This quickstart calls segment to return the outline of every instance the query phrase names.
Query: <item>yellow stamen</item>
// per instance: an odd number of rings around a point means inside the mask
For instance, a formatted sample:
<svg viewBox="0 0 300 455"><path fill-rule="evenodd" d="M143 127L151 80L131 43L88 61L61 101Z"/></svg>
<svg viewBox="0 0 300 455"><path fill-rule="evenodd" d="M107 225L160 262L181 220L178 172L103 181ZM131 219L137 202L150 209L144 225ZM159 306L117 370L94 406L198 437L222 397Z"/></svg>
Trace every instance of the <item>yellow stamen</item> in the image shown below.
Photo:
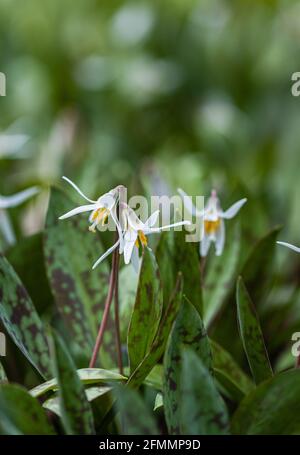
<svg viewBox="0 0 300 455"><path fill-rule="evenodd" d="M220 226L220 219L218 219L214 221L208 220L204 220L204 225L205 233L209 235L216 233Z"/></svg>
<svg viewBox="0 0 300 455"><path fill-rule="evenodd" d="M138 233L138 237L140 241L143 246L147 246L147 238L144 233L143 231L139 230Z"/></svg>

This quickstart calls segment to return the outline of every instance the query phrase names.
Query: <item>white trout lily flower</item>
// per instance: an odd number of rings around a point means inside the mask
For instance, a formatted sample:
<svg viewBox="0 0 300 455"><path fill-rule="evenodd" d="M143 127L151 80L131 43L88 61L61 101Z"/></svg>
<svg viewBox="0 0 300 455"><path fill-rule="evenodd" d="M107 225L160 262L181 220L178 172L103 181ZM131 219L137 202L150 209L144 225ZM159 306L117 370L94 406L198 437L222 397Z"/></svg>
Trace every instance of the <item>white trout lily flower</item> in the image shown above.
<svg viewBox="0 0 300 455"><path fill-rule="evenodd" d="M277 244L284 246L298 253L300 253L300 248L286 242L278 241L277 240Z"/></svg>
<svg viewBox="0 0 300 455"><path fill-rule="evenodd" d="M126 203L121 203L120 206L121 221L123 236L123 246L119 252L124 254L124 260L125 264L129 264L131 262L136 272L139 270L139 250L140 246L143 248L148 246L148 242L147 237L149 234L158 233L173 227L185 225L189 225L190 221L184 221L159 227L154 227L157 221L159 214L159 210L155 211L144 223L140 220L134 211ZM120 240L118 240L115 244L100 257L93 266L93 270L98 265L113 251L118 247Z"/></svg>
<svg viewBox="0 0 300 455"><path fill-rule="evenodd" d="M106 222L110 214L118 230L119 236L121 236L121 231L120 224L117 217L117 206L120 196L120 192L125 188L121 185L115 188L101 196L97 200L93 200L89 198L80 190L76 184L66 177L64 175L63 179L71 185L89 204L82 205L73 209L70 211L59 217L60 221L85 212L91 212L89 219L90 223L89 230L95 233L97 228L101 225L103 226Z"/></svg>
<svg viewBox="0 0 300 455"><path fill-rule="evenodd" d="M183 199L184 205L191 215L203 218L204 228L203 237L200 244L200 254L202 257L206 257L208 253L211 244L215 243L215 252L217 256L221 256L223 252L225 241L225 226L224 219L230 219L234 217L245 203L248 199L244 198L238 201L225 211L222 210L219 199L215 190L212 190L211 195L208 200L208 202L204 210L200 211L194 206L190 197L182 190L178 189L179 193Z"/></svg>
<svg viewBox="0 0 300 455"><path fill-rule="evenodd" d="M6 209L11 208L18 206L33 196L38 193L39 189L36 187L31 187L15 194L10 196L4 196L0 195L0 229L5 241L9 244L14 244L15 238L7 213L6 215Z"/></svg>

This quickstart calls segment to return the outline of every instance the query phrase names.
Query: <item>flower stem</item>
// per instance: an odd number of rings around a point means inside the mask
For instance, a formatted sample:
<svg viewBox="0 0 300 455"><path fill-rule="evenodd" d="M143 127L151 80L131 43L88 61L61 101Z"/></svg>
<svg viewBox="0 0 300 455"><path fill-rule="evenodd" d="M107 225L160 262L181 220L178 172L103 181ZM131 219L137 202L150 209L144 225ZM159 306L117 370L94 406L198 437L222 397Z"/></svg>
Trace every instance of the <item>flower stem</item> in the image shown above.
<svg viewBox="0 0 300 455"><path fill-rule="evenodd" d="M93 352L89 366L90 368L94 368L96 363L99 351L101 347L106 326L109 314L110 308L114 294L115 288L116 278L118 271L118 265L119 259L118 257L119 253L117 248L113 253L112 264L112 268L110 276L109 287L108 294L106 299L104 311L101 323L99 329Z"/></svg>
<svg viewBox="0 0 300 455"><path fill-rule="evenodd" d="M121 341L120 330L119 307L119 269L119 256L117 260L118 263L116 268L115 287L114 303L115 315L115 325L116 337L117 357L119 370L120 374L123 374L122 353Z"/></svg>

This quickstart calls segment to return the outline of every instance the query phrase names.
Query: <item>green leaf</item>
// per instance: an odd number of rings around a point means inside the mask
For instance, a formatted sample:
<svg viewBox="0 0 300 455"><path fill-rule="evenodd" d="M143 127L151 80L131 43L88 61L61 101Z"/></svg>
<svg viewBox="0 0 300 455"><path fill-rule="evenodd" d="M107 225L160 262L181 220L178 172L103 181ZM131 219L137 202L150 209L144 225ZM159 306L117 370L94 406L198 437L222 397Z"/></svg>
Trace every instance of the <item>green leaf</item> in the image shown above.
<svg viewBox="0 0 300 455"><path fill-rule="evenodd" d="M7 332L12 339L29 361L44 378L51 378L51 372L49 350L43 325L24 286L7 260L0 253L0 318Z"/></svg>
<svg viewBox="0 0 300 455"><path fill-rule="evenodd" d="M144 400L139 396L138 392L127 387L117 386L114 393L117 399L116 404L117 409L120 413L120 415L123 429L121 434L138 435L155 435L159 434L158 430L155 423L154 417L150 411L146 406Z"/></svg>
<svg viewBox="0 0 300 455"><path fill-rule="evenodd" d="M77 358L81 359L83 364L89 362L103 312L106 297L108 289L108 267L106 261L92 272L92 264L104 251L97 235L88 231L88 221L86 213L64 220L57 220L60 216L75 206L62 192L56 189L52 189L46 223L45 238L44 237L46 265L49 281L60 313L63 318L70 333L70 337L75 346L74 350ZM101 351L102 366L109 368L115 364L115 344L113 340L113 320L109 318Z"/></svg>
<svg viewBox="0 0 300 455"><path fill-rule="evenodd" d="M125 381L127 378L113 371L95 368L86 368L77 370L77 373L82 383L86 385L88 384L105 383L110 383L116 381ZM58 387L56 377L50 380L37 386L30 391L31 395L35 397L38 397L52 390L57 390Z"/></svg>
<svg viewBox="0 0 300 455"><path fill-rule="evenodd" d="M54 431L48 422L45 413L43 409L36 399L31 396L27 391L18 385L6 384L2 384L0 387L0 434L13 434L36 435L45 435L54 434Z"/></svg>
<svg viewBox="0 0 300 455"><path fill-rule="evenodd" d="M230 397L239 401L253 389L254 385L250 378L245 374L227 351L214 341L210 340L210 344L212 351L212 358L213 368L216 378L229 393Z"/></svg>
<svg viewBox="0 0 300 455"><path fill-rule="evenodd" d="M86 396L88 401L91 402L96 399L110 392L112 389L111 387L103 386L96 386L85 389ZM60 402L58 395L50 398L43 403L44 408L49 410L54 413L60 417L61 417L61 413Z"/></svg>
<svg viewBox="0 0 300 455"><path fill-rule="evenodd" d="M128 332L128 351L130 367L130 371L133 372L144 358L149 351L152 344L158 328L162 312L163 300L162 290L159 276L159 272L154 255L148 248L144 248L143 257L140 272L139 282L137 291L135 304L132 315Z"/></svg>
<svg viewBox="0 0 300 455"><path fill-rule="evenodd" d="M240 276L237 283L237 289L236 296L238 321L239 329L243 345L248 361L254 379L257 385L262 381L270 378L273 374L263 337L257 314L254 306L251 300L242 278Z"/></svg>
<svg viewBox="0 0 300 455"><path fill-rule="evenodd" d="M262 383L243 400L233 416L231 427L234 434L284 435L300 434L300 415L299 411L300 393L300 370L291 370L278 374L272 378Z"/></svg>
<svg viewBox="0 0 300 455"><path fill-rule="evenodd" d="M73 361L60 337L55 333L53 333L53 338L55 375L59 386L58 392L60 400L60 410L63 424L67 434L79 435L83 434L87 435L96 433L95 432L92 410L86 396L84 387L78 375Z"/></svg>
<svg viewBox="0 0 300 455"><path fill-rule="evenodd" d="M182 367L182 348L189 347L194 350L208 370L211 370L211 352L209 343L206 332L199 314L191 303L186 300L182 304L177 319L170 336L164 358L164 401L165 415L168 428L170 434L176 434L180 433L180 401L181 395L180 383Z"/></svg>
<svg viewBox="0 0 300 455"><path fill-rule="evenodd" d="M240 224L236 223L233 229L230 229L228 237L226 241L226 247L221 257L215 255L210 258L208 272L205 277L204 296L204 322L206 326L210 325L224 304L229 293L234 285L234 278L238 265L240 250Z"/></svg>
<svg viewBox="0 0 300 455"><path fill-rule="evenodd" d="M265 293L269 291L272 278L272 272L274 261L274 257L276 246L276 239L282 227L278 226L273 229L256 243L248 257L242 269L240 274L243 278L246 286L255 302L259 302L264 297Z"/></svg>
<svg viewBox="0 0 300 455"><path fill-rule="evenodd" d="M168 306L162 318L156 335L149 352L130 377L128 381L128 385L138 388L149 374L153 368L158 362L164 353L168 338L179 310L182 299L182 289L183 285L182 280L182 275L178 274L177 282Z"/></svg>
<svg viewBox="0 0 300 455"><path fill-rule="evenodd" d="M174 231L163 231L160 236L160 237L156 251L156 257L160 272L161 280L163 287L163 291L164 309L169 301L176 283L176 266L174 258L175 250L175 246Z"/></svg>
<svg viewBox="0 0 300 455"><path fill-rule="evenodd" d="M182 397L180 405L181 413L181 428L182 434L189 435L215 435L228 434L228 430L229 426L227 409L222 399L217 390L212 377L206 367L205 367L197 354L190 350L183 351L183 363L181 380L180 395Z"/></svg>

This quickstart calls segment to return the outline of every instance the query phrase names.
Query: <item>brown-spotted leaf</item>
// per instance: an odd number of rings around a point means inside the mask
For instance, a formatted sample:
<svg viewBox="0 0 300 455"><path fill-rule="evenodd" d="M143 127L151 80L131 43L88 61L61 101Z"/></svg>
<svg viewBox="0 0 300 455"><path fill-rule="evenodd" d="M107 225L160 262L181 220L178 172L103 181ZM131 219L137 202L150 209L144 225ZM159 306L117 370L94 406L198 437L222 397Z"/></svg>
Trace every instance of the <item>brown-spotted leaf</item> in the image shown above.
<svg viewBox="0 0 300 455"><path fill-rule="evenodd" d="M2 384L0 387L0 434L4 434L17 435L21 434L28 435L49 435L54 434L54 431L47 419L45 412L39 403L38 400L33 397L24 389L18 385L10 384Z"/></svg>
<svg viewBox="0 0 300 455"><path fill-rule="evenodd" d="M139 278L139 282L136 296L135 305L133 310L128 332L128 350L130 366L130 371L133 372L149 351L157 331L162 313L163 301L163 296L158 267L153 252L147 248L144 249Z"/></svg>
<svg viewBox="0 0 300 455"><path fill-rule="evenodd" d="M270 378L273 374L272 370L260 325L256 311L242 278L238 278L236 296L238 321L239 329L243 345L248 361L254 379L257 385L258 384L263 381Z"/></svg>
<svg viewBox="0 0 300 455"><path fill-rule="evenodd" d="M168 343L164 358L164 407L166 420L170 434L180 434L180 401L182 398L180 392L180 382L182 366L182 349L185 347L191 347L197 354L209 371L211 371L211 351L205 328L199 314L194 307L188 300L184 299L170 337Z"/></svg>
<svg viewBox="0 0 300 455"><path fill-rule="evenodd" d="M60 216L75 206L61 191L52 188L46 223L46 227L44 239L44 247L47 273L55 300L60 313L64 320L69 331L69 335L74 345L73 351L77 360L81 360L80 364L86 364L90 357L101 320L108 288L108 264L104 262L93 271L92 266L96 259L103 252L103 248L97 235L88 231L88 214L81 214L65 220L58 220ZM101 351L101 362L104 367L114 366L115 350L112 319L110 318L107 326Z"/></svg>
<svg viewBox="0 0 300 455"><path fill-rule="evenodd" d="M182 275L178 274L177 282L168 306L162 318L156 335L149 352L131 375L128 381L128 385L136 388L140 386L153 368L158 362L164 353L169 335L171 331L173 324L176 319L182 300L182 287L183 289Z"/></svg>
<svg viewBox="0 0 300 455"><path fill-rule="evenodd" d="M8 334L26 357L29 361L44 378L51 378L50 355L46 336L43 325L24 286L12 267L2 254L0 257L0 318Z"/></svg>

